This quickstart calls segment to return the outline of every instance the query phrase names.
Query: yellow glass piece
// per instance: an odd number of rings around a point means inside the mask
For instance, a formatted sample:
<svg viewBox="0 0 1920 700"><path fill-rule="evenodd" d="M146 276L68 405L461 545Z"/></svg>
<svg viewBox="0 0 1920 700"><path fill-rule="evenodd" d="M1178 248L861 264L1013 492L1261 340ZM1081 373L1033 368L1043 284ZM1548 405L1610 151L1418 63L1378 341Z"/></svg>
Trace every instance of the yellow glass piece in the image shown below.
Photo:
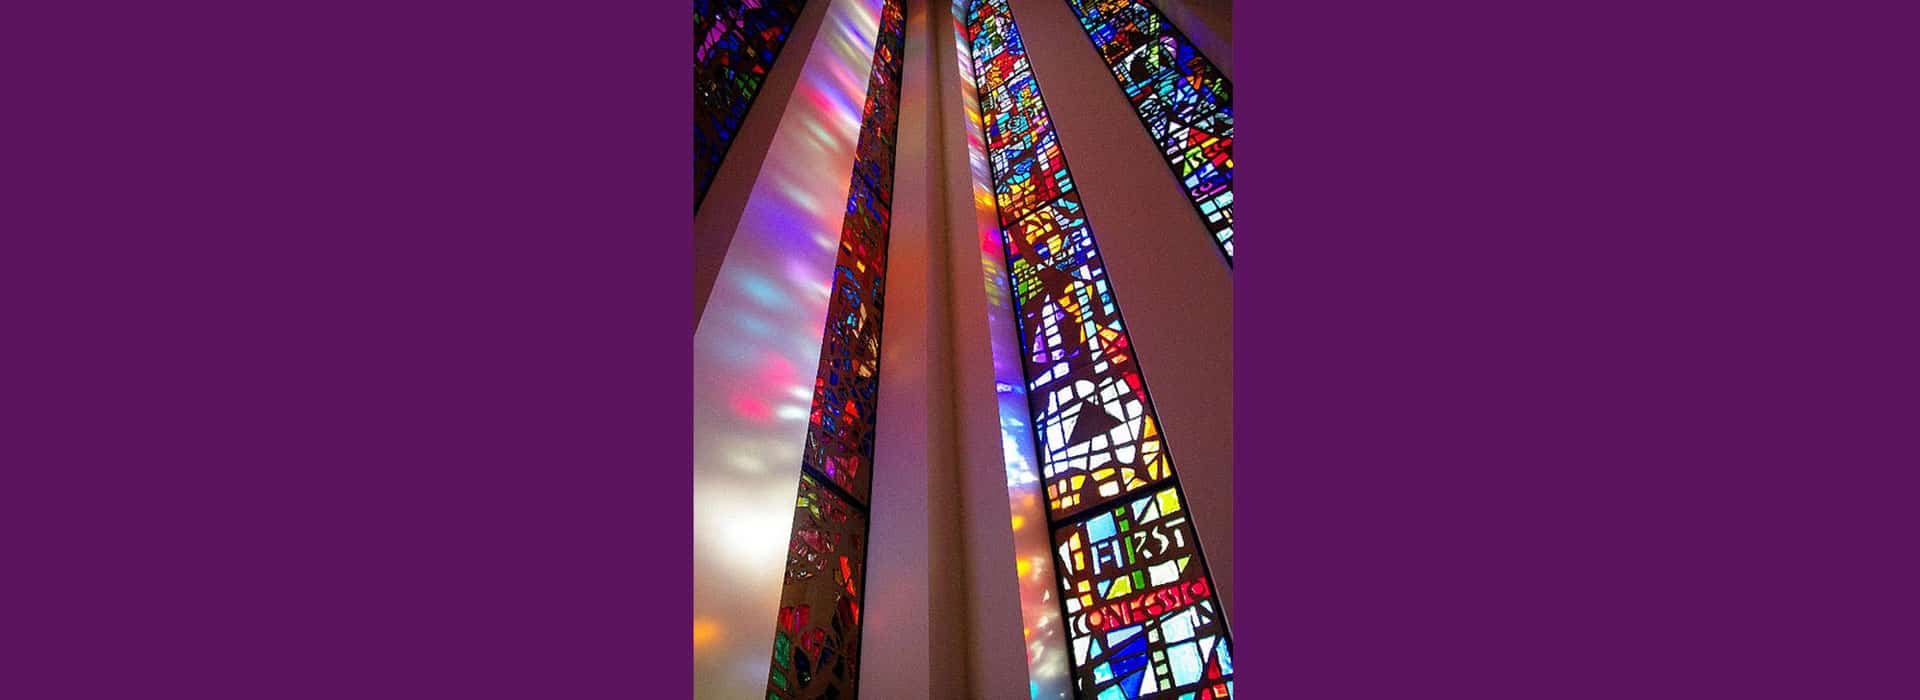
<svg viewBox="0 0 1920 700"><path fill-rule="evenodd" d="M1177 493L1171 489L1167 489L1158 494L1157 499L1163 515L1170 515L1177 512L1182 508Z"/></svg>

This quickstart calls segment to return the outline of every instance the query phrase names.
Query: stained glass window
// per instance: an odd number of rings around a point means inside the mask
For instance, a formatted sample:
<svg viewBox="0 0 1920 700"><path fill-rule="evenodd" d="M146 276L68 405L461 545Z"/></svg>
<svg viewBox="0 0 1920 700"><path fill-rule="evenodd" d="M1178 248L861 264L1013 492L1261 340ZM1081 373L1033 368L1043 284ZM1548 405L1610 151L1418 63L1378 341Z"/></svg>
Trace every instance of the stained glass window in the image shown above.
<svg viewBox="0 0 1920 700"><path fill-rule="evenodd" d="M1067 0L1090 38L1217 243L1231 265L1233 253L1232 188L1233 113L1231 103L1231 82L1165 16L1145 0Z"/></svg>
<svg viewBox="0 0 1920 700"><path fill-rule="evenodd" d="M1067 620L1077 695L1082 699L1133 700L1149 697L1200 700L1232 697L1230 636L1111 285L1006 0L975 0L967 17L991 174L1017 313L1022 358L1064 614Z"/></svg>
<svg viewBox="0 0 1920 700"><path fill-rule="evenodd" d="M857 692L868 517L878 385L882 311L904 38L903 0L887 0L882 8L840 240L811 408L767 690L767 698L854 698Z"/></svg>
<svg viewBox="0 0 1920 700"><path fill-rule="evenodd" d="M697 210L781 48L783 47L806 0L694 0L695 89L694 124L694 170Z"/></svg>

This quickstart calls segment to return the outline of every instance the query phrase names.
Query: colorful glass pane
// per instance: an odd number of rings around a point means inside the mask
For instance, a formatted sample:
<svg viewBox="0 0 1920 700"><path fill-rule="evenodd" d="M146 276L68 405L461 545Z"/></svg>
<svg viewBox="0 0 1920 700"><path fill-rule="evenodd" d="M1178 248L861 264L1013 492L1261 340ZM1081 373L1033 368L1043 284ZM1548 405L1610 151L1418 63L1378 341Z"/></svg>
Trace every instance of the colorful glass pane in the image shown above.
<svg viewBox="0 0 1920 700"><path fill-rule="evenodd" d="M1195 691L1203 698L1230 698L1232 663L1225 627L1178 491L1170 487L1101 509L1097 515L1055 530L1054 539L1078 685L1086 696L1139 698L1170 690Z"/></svg>
<svg viewBox="0 0 1920 700"><path fill-rule="evenodd" d="M694 0L695 87L694 142L694 170L697 210L772 65L791 32L806 0Z"/></svg>
<svg viewBox="0 0 1920 700"><path fill-rule="evenodd" d="M1067 620L1078 698L1230 698L1232 683L1230 636L1178 485L1178 481L1099 250L1005 0L976 0L968 13L968 27L1009 276L1017 313L1028 404L1045 494L1062 606Z"/></svg>
<svg viewBox="0 0 1920 700"><path fill-rule="evenodd" d="M868 518L865 512L803 472L796 508L783 586L768 693L769 698L853 697L857 678Z"/></svg>
<svg viewBox="0 0 1920 700"><path fill-rule="evenodd" d="M868 90L855 154L802 461L802 472L767 690L767 698L856 698L870 489L878 388L882 314L904 36L902 0L886 0L881 12Z"/></svg>
<svg viewBox="0 0 1920 700"><path fill-rule="evenodd" d="M1230 264L1233 256L1232 186L1232 157L1233 125L1230 82L1194 45L1146 0L1067 0L1069 4L1183 188Z"/></svg>

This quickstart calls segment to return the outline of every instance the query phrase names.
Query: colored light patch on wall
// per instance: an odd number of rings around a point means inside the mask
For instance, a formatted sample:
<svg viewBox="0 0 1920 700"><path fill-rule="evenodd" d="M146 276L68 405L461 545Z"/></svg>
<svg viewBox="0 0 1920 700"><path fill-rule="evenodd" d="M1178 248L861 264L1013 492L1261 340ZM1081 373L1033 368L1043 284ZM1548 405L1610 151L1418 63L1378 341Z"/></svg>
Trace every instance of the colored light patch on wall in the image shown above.
<svg viewBox="0 0 1920 700"><path fill-rule="evenodd" d="M1232 183L1233 118L1230 81L1162 14L1145 0L1067 0L1099 55L1104 60L1229 264L1233 258Z"/></svg>

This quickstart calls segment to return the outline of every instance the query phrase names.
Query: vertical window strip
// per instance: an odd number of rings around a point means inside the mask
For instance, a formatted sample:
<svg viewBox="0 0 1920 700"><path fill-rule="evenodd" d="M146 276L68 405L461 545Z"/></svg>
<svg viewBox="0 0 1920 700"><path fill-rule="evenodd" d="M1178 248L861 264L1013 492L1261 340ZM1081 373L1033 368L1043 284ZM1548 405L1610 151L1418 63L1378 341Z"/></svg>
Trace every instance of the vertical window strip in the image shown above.
<svg viewBox="0 0 1920 700"><path fill-rule="evenodd" d="M772 66L784 46L804 5L806 0L694 0L694 67L695 89L694 122L694 158L695 210L699 207Z"/></svg>
<svg viewBox="0 0 1920 700"><path fill-rule="evenodd" d="M1010 285L981 119L967 16L968 0L952 0L955 57L960 67L958 96L966 119L966 145L968 182L984 292L1003 460L1007 484L1014 564L1020 602L1023 638L1028 666L1028 697L1032 700L1068 700L1073 697L1073 677L1052 559L1052 542L1029 421L1030 416Z"/></svg>
<svg viewBox="0 0 1920 700"><path fill-rule="evenodd" d="M767 690L769 700L790 698L857 697L862 613L878 387L881 326L904 41L903 0L887 0L882 7L867 95L856 149L811 408Z"/></svg>
<svg viewBox="0 0 1920 700"><path fill-rule="evenodd" d="M1016 317L987 153L966 16L968 0L953 0L953 29L960 72L960 99L966 118L968 174L982 275L987 301L986 309L1010 515L1013 549L1028 670L1029 700L1070 700L1074 681L1053 562L1051 534L1034 447Z"/></svg>
<svg viewBox="0 0 1920 700"><path fill-rule="evenodd" d="M989 161L1015 305L1036 450L1039 456L1062 609L1067 621L1077 696L1084 699L1174 698L1204 700L1232 697L1232 669L1229 633L1103 263L1006 0L974 0L967 19Z"/></svg>
<svg viewBox="0 0 1920 700"><path fill-rule="evenodd" d="M1232 83L1167 18L1146 0L1067 0L1097 52L1106 64L1228 262L1233 259L1232 178L1233 113L1231 103Z"/></svg>

